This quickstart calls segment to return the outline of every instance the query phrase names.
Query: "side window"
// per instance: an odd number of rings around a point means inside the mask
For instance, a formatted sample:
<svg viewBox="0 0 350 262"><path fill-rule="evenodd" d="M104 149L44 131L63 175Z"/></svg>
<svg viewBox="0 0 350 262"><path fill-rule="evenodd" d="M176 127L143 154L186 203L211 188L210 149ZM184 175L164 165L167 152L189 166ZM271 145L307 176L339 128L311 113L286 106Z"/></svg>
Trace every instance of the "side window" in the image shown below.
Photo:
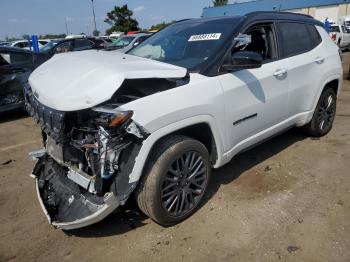
<svg viewBox="0 0 350 262"><path fill-rule="evenodd" d="M87 39L76 39L74 42L74 50L76 51L88 49L92 47L92 43Z"/></svg>
<svg viewBox="0 0 350 262"><path fill-rule="evenodd" d="M311 45L311 47L312 49L318 46L322 41L322 39L319 33L314 25L306 25L308 29L309 33L309 35L311 42L312 47Z"/></svg>
<svg viewBox="0 0 350 262"><path fill-rule="evenodd" d="M11 64L11 57L9 53L0 53L0 67L3 66Z"/></svg>
<svg viewBox="0 0 350 262"><path fill-rule="evenodd" d="M317 36L315 36L315 30L313 37L310 32L310 27L306 24L296 23L284 22L280 22L279 25L281 36L282 44L281 42L282 50L283 57L287 57L304 53L309 51L315 47L315 44L312 38ZM321 41L316 39L316 43L317 42Z"/></svg>
<svg viewBox="0 0 350 262"><path fill-rule="evenodd" d="M55 53L62 53L72 51L72 43L71 41L67 41L57 45L55 48L54 54Z"/></svg>
<svg viewBox="0 0 350 262"><path fill-rule="evenodd" d="M32 67L32 55L30 54L24 53L20 53L14 52L10 54L11 64L11 65L23 67L28 67L28 68Z"/></svg>
<svg viewBox="0 0 350 262"><path fill-rule="evenodd" d="M262 55L264 61L268 61L273 60L277 58L277 51L274 32L273 28L271 24L266 24L262 25L258 25L248 29L245 33L251 36L251 43L248 45L242 47L234 48L233 53L239 51L249 51L258 53Z"/></svg>
<svg viewBox="0 0 350 262"><path fill-rule="evenodd" d="M45 45L49 42L47 41L41 40L37 41L40 43L38 44Z"/></svg>
<svg viewBox="0 0 350 262"><path fill-rule="evenodd" d="M25 46L23 42L19 42L15 44L15 47L22 48L26 47Z"/></svg>

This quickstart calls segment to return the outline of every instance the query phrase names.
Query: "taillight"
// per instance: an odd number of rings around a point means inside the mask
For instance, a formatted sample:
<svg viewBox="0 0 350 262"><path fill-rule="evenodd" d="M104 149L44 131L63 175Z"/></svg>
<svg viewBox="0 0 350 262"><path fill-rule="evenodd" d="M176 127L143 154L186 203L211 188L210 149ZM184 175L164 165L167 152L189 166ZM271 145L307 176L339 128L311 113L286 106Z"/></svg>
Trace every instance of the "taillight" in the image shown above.
<svg viewBox="0 0 350 262"><path fill-rule="evenodd" d="M332 34L331 39L334 41L336 41L336 34Z"/></svg>

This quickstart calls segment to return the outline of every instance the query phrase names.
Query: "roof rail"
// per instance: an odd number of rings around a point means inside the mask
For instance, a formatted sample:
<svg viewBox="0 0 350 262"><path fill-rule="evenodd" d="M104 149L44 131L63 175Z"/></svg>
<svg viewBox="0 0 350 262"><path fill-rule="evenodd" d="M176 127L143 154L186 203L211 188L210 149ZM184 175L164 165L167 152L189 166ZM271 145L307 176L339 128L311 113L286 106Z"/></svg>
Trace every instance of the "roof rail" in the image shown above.
<svg viewBox="0 0 350 262"><path fill-rule="evenodd" d="M193 18L186 18L188 19L183 19L175 21L174 24L177 23L190 20L193 20Z"/></svg>
<svg viewBox="0 0 350 262"><path fill-rule="evenodd" d="M286 14L298 16L301 16L314 19L311 15L305 14L296 13L283 11L253 11L255 12L250 12L245 15L249 15L266 14Z"/></svg>

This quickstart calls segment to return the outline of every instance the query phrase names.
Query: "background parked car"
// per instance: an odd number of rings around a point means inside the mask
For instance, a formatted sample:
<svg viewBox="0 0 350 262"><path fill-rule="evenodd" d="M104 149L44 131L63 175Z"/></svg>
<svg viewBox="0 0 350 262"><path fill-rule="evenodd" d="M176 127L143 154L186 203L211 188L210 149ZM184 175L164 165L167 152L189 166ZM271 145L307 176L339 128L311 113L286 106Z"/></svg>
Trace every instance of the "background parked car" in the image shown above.
<svg viewBox="0 0 350 262"><path fill-rule="evenodd" d="M25 49L30 50L30 42L27 40L17 40L19 41L15 41L9 44L11 45L8 46L14 47L21 48ZM49 40L38 40L39 49L40 48L42 47L51 41Z"/></svg>
<svg viewBox="0 0 350 262"><path fill-rule="evenodd" d="M330 27L330 32L329 34L334 43L335 43L341 48L345 49L349 49L350 41L350 33L346 27L345 25L332 24Z"/></svg>
<svg viewBox="0 0 350 262"><path fill-rule="evenodd" d="M140 34L128 35L120 37L120 38L111 44L107 47L107 50L117 50L120 52L124 53L130 50L134 47L141 43L149 37L151 36L151 34L141 33Z"/></svg>
<svg viewBox="0 0 350 262"><path fill-rule="evenodd" d="M108 36L110 37L109 38L113 40L111 41L116 40L124 35L124 32L114 32Z"/></svg>
<svg viewBox="0 0 350 262"><path fill-rule="evenodd" d="M10 42L0 42L0 47L3 46L8 46L12 43Z"/></svg>
<svg viewBox="0 0 350 262"><path fill-rule="evenodd" d="M109 44L108 42L102 39L92 38L94 37L90 37L86 38L72 38L56 40L50 42L46 45L41 48L40 52L51 56L55 54L60 53L74 51L79 51L91 49L102 49L108 46Z"/></svg>
<svg viewBox="0 0 350 262"><path fill-rule="evenodd" d="M0 47L0 113L6 112L19 109L24 109L23 84L27 81L30 74L35 68L47 60L47 56L45 56L31 52L31 51L18 48L6 47Z"/></svg>

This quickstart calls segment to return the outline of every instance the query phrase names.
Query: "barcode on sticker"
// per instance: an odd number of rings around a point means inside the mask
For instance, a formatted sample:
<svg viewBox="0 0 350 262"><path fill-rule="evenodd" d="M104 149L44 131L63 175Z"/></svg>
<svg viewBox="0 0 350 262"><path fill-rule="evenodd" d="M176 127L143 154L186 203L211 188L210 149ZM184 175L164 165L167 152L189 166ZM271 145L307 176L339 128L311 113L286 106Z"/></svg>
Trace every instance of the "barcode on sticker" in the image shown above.
<svg viewBox="0 0 350 262"><path fill-rule="evenodd" d="M212 33L210 34L193 35L189 38L188 42L198 41L215 40L219 40L221 36L221 33Z"/></svg>

